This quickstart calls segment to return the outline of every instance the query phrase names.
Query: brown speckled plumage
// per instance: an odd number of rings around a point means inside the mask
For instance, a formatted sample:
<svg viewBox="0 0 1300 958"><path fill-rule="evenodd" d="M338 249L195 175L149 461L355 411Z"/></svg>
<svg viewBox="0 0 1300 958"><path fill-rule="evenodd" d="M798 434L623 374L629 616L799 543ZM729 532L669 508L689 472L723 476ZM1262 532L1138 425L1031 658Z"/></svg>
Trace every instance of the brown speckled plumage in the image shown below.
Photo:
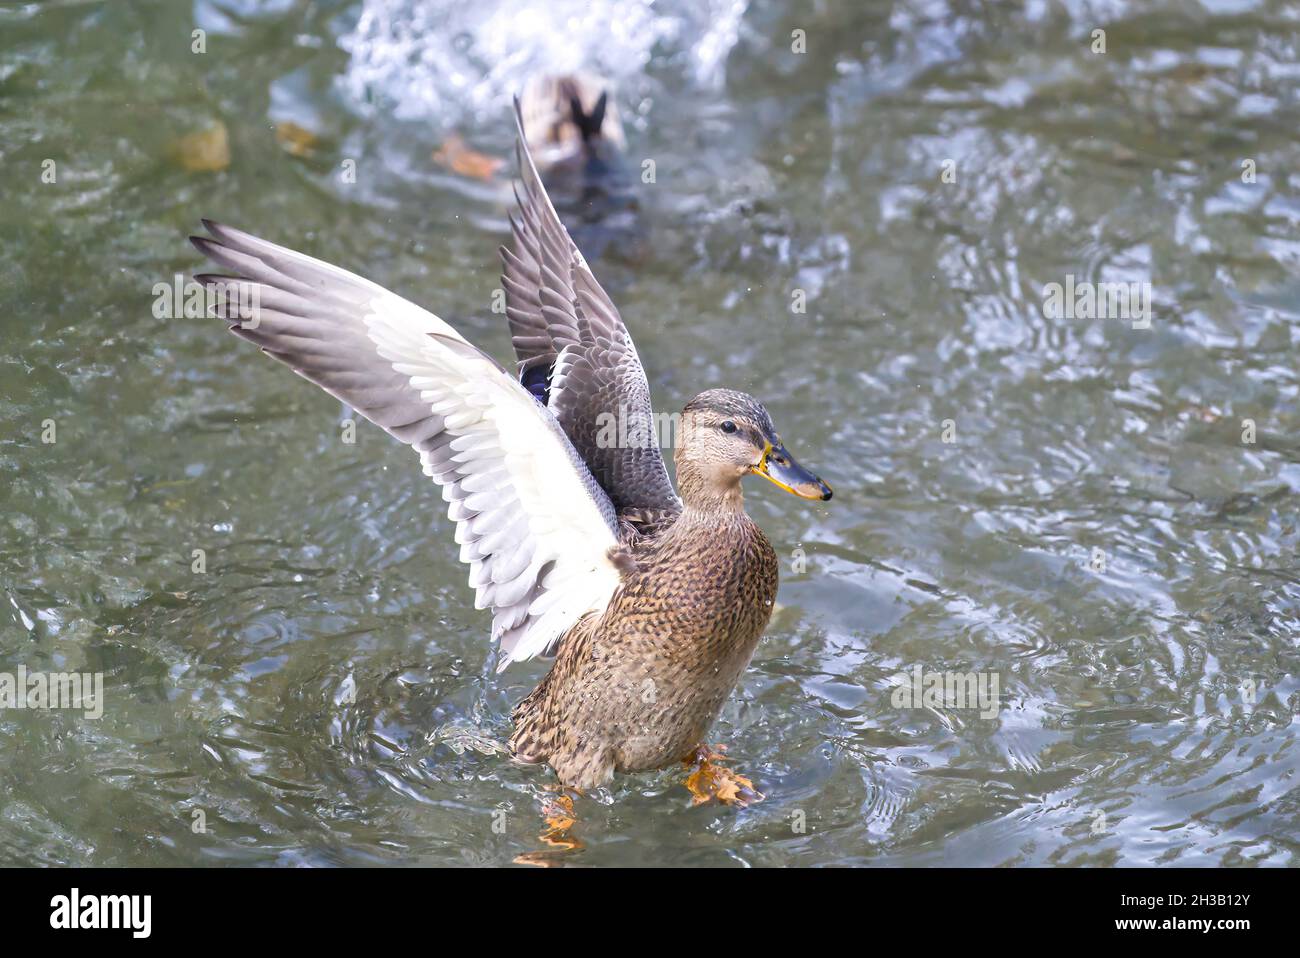
<svg viewBox="0 0 1300 958"><path fill-rule="evenodd" d="M614 773L658 769L688 756L700 743L752 656L772 611L778 583L777 559L770 543L738 503L687 507L667 530L632 547L637 570L626 577L603 614L590 614L560 642L554 666L538 686L515 708L512 748L524 761L548 761L564 783L585 789L608 782Z"/></svg>

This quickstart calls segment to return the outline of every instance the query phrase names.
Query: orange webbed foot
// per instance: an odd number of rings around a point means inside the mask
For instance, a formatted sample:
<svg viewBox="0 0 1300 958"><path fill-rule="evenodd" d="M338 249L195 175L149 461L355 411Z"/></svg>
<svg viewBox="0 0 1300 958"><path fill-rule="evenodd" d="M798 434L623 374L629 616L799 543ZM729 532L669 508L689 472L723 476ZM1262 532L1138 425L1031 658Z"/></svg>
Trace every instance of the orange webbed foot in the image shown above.
<svg viewBox="0 0 1300 958"><path fill-rule="evenodd" d="M575 797L581 797L580 790L558 786L544 786L549 791L558 792L544 802L542 812L546 827L537 838L550 849L519 854L513 862L541 867L551 867L560 863L566 856L583 849L582 841L569 833L578 820L574 802Z"/></svg>
<svg viewBox="0 0 1300 958"><path fill-rule="evenodd" d="M542 810L547 827L539 836L539 840L551 846L563 849L573 849L582 848L582 842L567 833L577 822L573 796L567 793L561 793L551 800Z"/></svg>
<svg viewBox="0 0 1300 958"><path fill-rule="evenodd" d="M701 745L692 757L685 760L684 764L695 767L684 783L693 796L693 805L699 805L715 800L723 804L744 807L762 801L765 796L756 789L751 779L720 763L725 760L726 745L713 746Z"/></svg>

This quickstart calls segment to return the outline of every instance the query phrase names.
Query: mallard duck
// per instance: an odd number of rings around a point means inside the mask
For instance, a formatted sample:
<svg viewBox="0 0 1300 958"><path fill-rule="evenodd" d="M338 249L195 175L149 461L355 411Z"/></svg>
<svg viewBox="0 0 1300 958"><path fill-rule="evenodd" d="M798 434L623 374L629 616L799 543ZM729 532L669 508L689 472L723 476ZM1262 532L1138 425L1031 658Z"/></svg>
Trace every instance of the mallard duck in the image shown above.
<svg viewBox="0 0 1300 958"><path fill-rule="evenodd" d="M732 389L710 388L691 399L681 412L674 455L678 489L674 491L657 440L647 378L629 332L555 212L528 149L519 104L514 104L522 185L510 248L501 247L508 322L519 369L514 376L436 315L355 274L207 219L207 236L191 237L194 246L231 275L199 274L233 332L333 395L419 453L424 473L440 485L478 608L492 610L492 637L500 646L499 668L553 654L551 670L513 712L512 754L524 762L550 764L562 785L586 790L609 782L614 775L663 768L694 755L749 661L772 613L778 582L778 556L744 508L741 480L755 474L804 499L829 500L831 488L792 458L760 400Z"/></svg>
<svg viewBox="0 0 1300 958"><path fill-rule="evenodd" d="M527 145L544 180L555 166L583 159L584 154L609 150L624 153L628 147L617 105L609 96L610 86L605 80L584 71L558 75L540 74L531 77L524 87L520 102Z"/></svg>
<svg viewBox="0 0 1300 958"><path fill-rule="evenodd" d="M577 72L568 74L535 76L526 84L520 105L528 146L551 201L583 254L589 259L599 259L611 251L620 259L637 262L643 254L646 232L637 195L624 158L627 146L619 113L605 81L589 73Z"/></svg>

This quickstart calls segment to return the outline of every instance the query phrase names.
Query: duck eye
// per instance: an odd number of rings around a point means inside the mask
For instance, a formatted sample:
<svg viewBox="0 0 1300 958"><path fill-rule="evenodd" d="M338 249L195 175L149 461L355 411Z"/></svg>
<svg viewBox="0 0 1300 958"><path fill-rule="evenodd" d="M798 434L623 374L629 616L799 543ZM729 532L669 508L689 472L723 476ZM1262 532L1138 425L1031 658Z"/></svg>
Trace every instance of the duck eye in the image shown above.
<svg viewBox="0 0 1300 958"><path fill-rule="evenodd" d="M736 432L737 428L734 422L730 420L725 420L720 425L720 427L724 433L731 434Z"/></svg>

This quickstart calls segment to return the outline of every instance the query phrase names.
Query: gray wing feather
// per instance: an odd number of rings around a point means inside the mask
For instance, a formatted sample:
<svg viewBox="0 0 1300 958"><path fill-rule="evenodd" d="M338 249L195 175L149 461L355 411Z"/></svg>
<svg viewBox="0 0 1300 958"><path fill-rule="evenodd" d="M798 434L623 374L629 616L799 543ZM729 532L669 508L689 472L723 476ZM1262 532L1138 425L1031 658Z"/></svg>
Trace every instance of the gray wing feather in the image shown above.
<svg viewBox="0 0 1300 958"><path fill-rule="evenodd" d="M554 210L529 152L517 101L517 150L523 191L516 189L519 213L511 218L514 250L502 247L503 279L512 340L522 371L544 363L552 368L548 403L556 418L620 515L642 512L677 514L682 506L672 487L658 443L647 378L630 335L613 303L600 286Z"/></svg>
<svg viewBox="0 0 1300 958"><path fill-rule="evenodd" d="M493 634L505 651L501 665L548 652L556 640L586 612L602 610L620 577L607 551L618 543L614 508L551 413L537 404L510 375L436 316L355 275L233 229L204 220L211 237L191 237L195 247L235 276L200 275L199 280L237 306L223 314L234 334L253 343L418 451L424 472L440 484L475 594L475 607L493 610Z"/></svg>

